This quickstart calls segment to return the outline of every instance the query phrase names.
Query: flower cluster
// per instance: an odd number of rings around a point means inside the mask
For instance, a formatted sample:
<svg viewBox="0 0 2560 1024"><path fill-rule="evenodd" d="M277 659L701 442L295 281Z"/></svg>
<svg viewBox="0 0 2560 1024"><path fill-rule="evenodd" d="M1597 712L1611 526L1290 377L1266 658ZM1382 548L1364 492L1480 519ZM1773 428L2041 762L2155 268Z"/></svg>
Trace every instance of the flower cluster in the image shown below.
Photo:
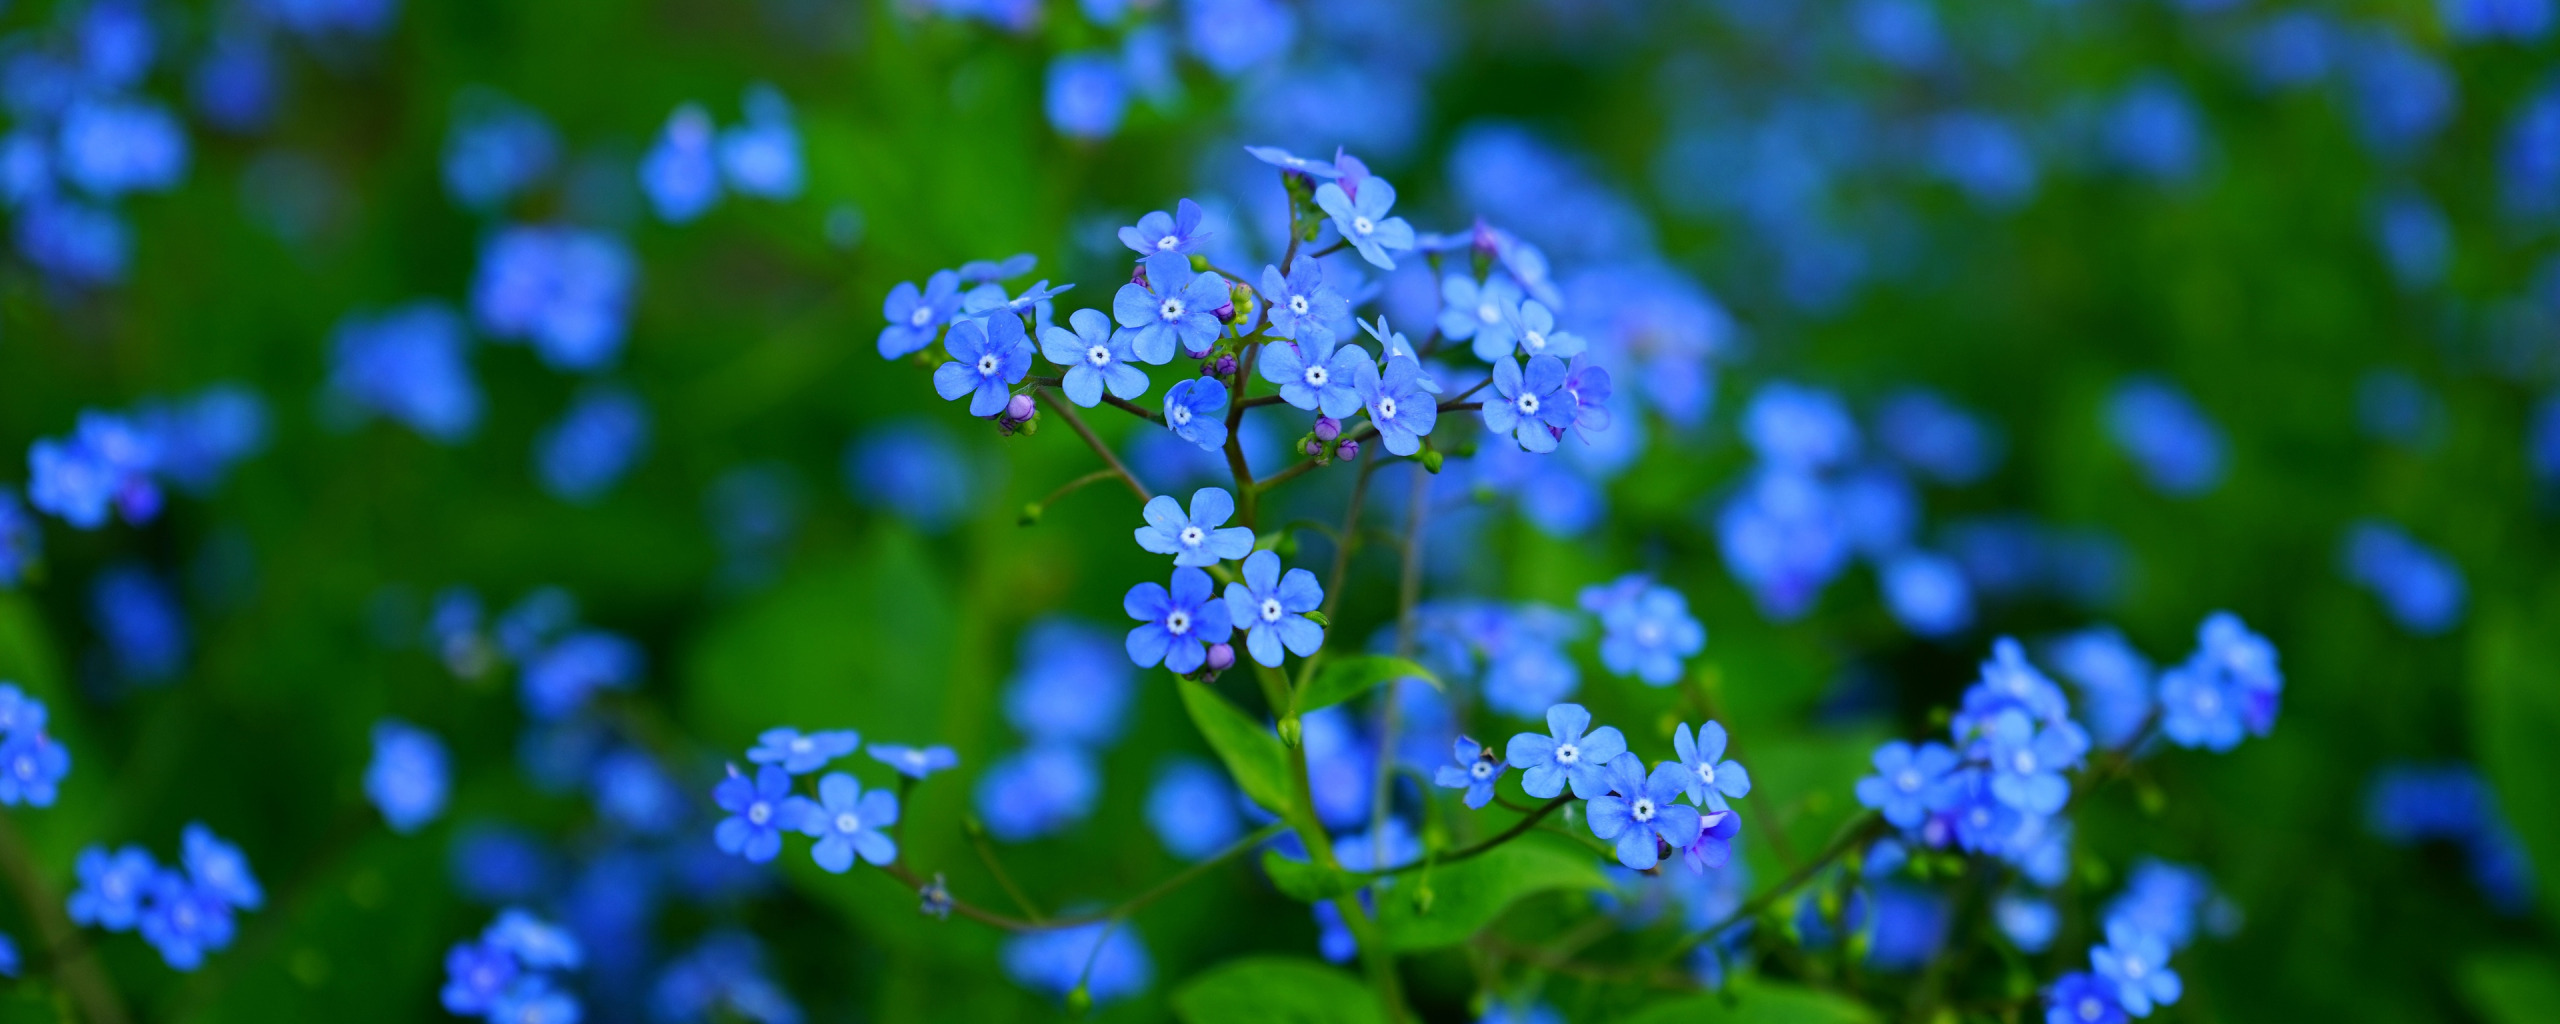
<svg viewBox="0 0 2560 1024"><path fill-rule="evenodd" d="M50 807L55 802L60 781L70 772L70 759L67 749L46 733L48 714L44 702L23 692L15 683L0 680L0 806Z"/></svg>
<svg viewBox="0 0 2560 1024"><path fill-rule="evenodd" d="M2399 846L2442 841L2462 851L2469 862L2474 880L2493 905L2510 914L2529 910L2537 885L2530 858L2488 784L2467 764L2392 764L2378 771L2369 785L2366 810L2367 826L2376 835Z"/></svg>
<svg viewBox="0 0 2560 1024"><path fill-rule="evenodd" d="M2106 907L2101 929L2105 940L2088 950L2089 971L2062 975L2044 991L2048 1024L2121 1024L2129 1017L2149 1017L2155 1009L2177 1003L2183 992L2183 982L2168 963L2172 954L2190 944L2201 932L2227 933L2236 927L2236 913L2215 894L2199 870L2147 859L2137 865L2122 893Z"/></svg>
<svg viewBox="0 0 2560 1024"><path fill-rule="evenodd" d="M1132 699L1132 681L1125 654L1104 630L1055 616L1035 623L1022 636L1016 673L1008 682L1004 698L1005 717L1029 745L989 764L977 781L973 801L988 831L1000 840L1019 841L1054 834L1088 818L1104 791L1098 755L1119 739Z"/></svg>
<svg viewBox="0 0 2560 1024"><path fill-rule="evenodd" d="M532 591L490 625L485 625L481 600L471 589L456 587L439 596L427 627L427 643L457 678L477 679L491 671L501 657L517 666L520 697L525 709L537 720L555 722L572 718L600 692L636 686L644 669L644 654L636 643L618 633L579 625L577 601L565 591L549 586Z"/></svg>
<svg viewBox="0 0 2560 1024"><path fill-rule="evenodd" d="M176 113L141 91L152 70L161 40L143 5L117 2L67 7L56 31L11 39L8 78L21 84L9 88L14 129L0 140L0 200L12 208L18 252L54 282L73 286L101 286L121 281L132 258L130 230L111 204L129 195L170 191L185 181L192 147Z"/></svg>
<svg viewBox="0 0 2560 1024"><path fill-rule="evenodd" d="M899 797L883 788L865 792L857 780L845 772L829 772L815 779L815 799L795 793L797 777L812 774L861 747L860 736L851 729L805 734L787 727L765 731L746 757L758 766L751 777L733 766L713 793L716 804L731 816L720 822L713 834L721 850L760 864L778 856L787 830L813 838L812 858L822 869L839 874L849 871L857 857L877 867L893 863L898 857L896 842L887 830L900 820ZM914 778L957 761L946 748L939 753L875 748L872 756Z"/></svg>
<svg viewBox="0 0 2560 1024"><path fill-rule="evenodd" d="M37 440L29 449L29 503L81 530L95 530L117 515L129 524L142 525L156 518L164 502L162 483L173 483L199 494L219 482L234 464L263 448L266 436L266 409L254 392L222 384L178 403L148 403L127 414L93 409L82 413L72 435Z"/></svg>
<svg viewBox="0 0 2560 1024"><path fill-rule="evenodd" d="M68 897L67 912L74 923L115 932L138 930L172 968L189 972L201 966L206 955L227 948L236 937L235 911L255 911L264 905L264 893L240 850L201 824L190 823L183 832L183 869L160 866L143 846L130 845L111 851L105 845L93 845L80 852L76 867L81 887Z"/></svg>
<svg viewBox="0 0 2560 1024"><path fill-rule="evenodd" d="M1511 737L1504 752L1508 765L1522 770L1521 789L1533 798L1561 800L1568 787L1574 799L1583 800L1589 828L1596 837L1613 843L1618 860L1629 869L1648 870L1670 855L1678 855L1696 872L1725 867L1741 822L1728 801L1748 794L1752 782L1741 764L1725 757L1729 737L1721 724L1710 720L1693 733L1685 722L1676 729L1673 742L1677 760L1655 764L1648 773L1642 758L1628 750L1624 736L1614 725L1592 729L1590 713L1578 704L1558 704L1546 710L1549 734L1523 733ZM1481 808L1492 796L1502 765L1471 740L1461 739L1456 748L1458 765L1442 768L1434 780L1442 787L1466 789L1469 806Z"/></svg>
<svg viewBox="0 0 2560 1024"><path fill-rule="evenodd" d="M642 159L638 172L640 186L660 219L677 225L695 220L718 205L725 189L741 195L776 200L795 198L803 184L801 144L788 99L770 85L758 84L746 90L743 122L724 129L717 128L709 112L693 102L679 107L669 118L652 148Z"/></svg>
<svg viewBox="0 0 2560 1024"><path fill-rule="evenodd" d="M456 944L446 955L446 981L439 994L445 1010L458 1016L483 1018L495 1024L525 1024L578 1021L583 1013L578 999L563 986L561 975L581 968L586 955L575 935L520 908L509 907L501 913L478 938Z"/></svg>

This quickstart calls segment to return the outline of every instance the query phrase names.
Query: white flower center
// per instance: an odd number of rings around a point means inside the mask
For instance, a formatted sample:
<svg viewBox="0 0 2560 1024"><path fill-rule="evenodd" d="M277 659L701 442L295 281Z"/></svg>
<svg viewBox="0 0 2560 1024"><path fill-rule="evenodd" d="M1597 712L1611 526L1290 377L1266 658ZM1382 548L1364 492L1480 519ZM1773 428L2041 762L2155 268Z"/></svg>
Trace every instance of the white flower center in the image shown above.
<svg viewBox="0 0 2560 1024"><path fill-rule="evenodd" d="M1160 317L1167 321L1175 320L1183 316L1186 310L1184 302L1178 298L1169 298L1162 301L1160 305Z"/></svg>
<svg viewBox="0 0 2560 1024"><path fill-rule="evenodd" d="M1365 216L1355 216L1352 221L1352 226L1356 234L1364 236L1371 234L1375 229L1375 223Z"/></svg>
<svg viewBox="0 0 2560 1024"><path fill-rule="evenodd" d="M1499 320L1501 311L1497 305L1490 301L1485 301L1479 305L1477 311L1480 321L1486 324L1493 324Z"/></svg>
<svg viewBox="0 0 2560 1024"><path fill-rule="evenodd" d="M834 827L837 832L849 834L859 831L861 824L859 818L851 812L837 814L834 820Z"/></svg>
<svg viewBox="0 0 2560 1024"><path fill-rule="evenodd" d="M1656 810L1654 803L1650 798L1639 798L1631 805L1631 813L1634 819L1639 822L1648 822L1654 818Z"/></svg>
<svg viewBox="0 0 2560 1024"><path fill-rule="evenodd" d="M1380 396L1376 404L1376 409L1381 419L1393 419L1397 413L1397 406L1395 401L1392 397Z"/></svg>
<svg viewBox="0 0 2560 1024"><path fill-rule="evenodd" d="M1702 760L1696 767L1697 773L1703 782L1710 785L1714 785L1716 778L1715 766L1711 763Z"/></svg>
<svg viewBox="0 0 2560 1024"><path fill-rule="evenodd" d="M2012 756L2012 767L2017 774L2028 775L2034 774L2037 768L2037 759L2031 751L2021 749Z"/></svg>
<svg viewBox="0 0 2560 1024"><path fill-rule="evenodd" d="M929 306L921 305L914 309L910 316L911 327L922 328L928 325L934 319L934 310Z"/></svg>
<svg viewBox="0 0 2560 1024"><path fill-rule="evenodd" d="M1554 757L1559 764L1570 765L1577 763L1579 756L1579 750L1573 743L1560 744L1555 748Z"/></svg>
<svg viewBox="0 0 2560 1024"><path fill-rule="evenodd" d="M810 751L813 745L811 740L806 737L795 737L788 744L791 751L797 753L804 753Z"/></svg>
<svg viewBox="0 0 2560 1024"><path fill-rule="evenodd" d="M2147 972L2147 966L2141 959L2128 957L2121 960L2121 968L2127 980L2138 980L2144 977Z"/></svg>
<svg viewBox="0 0 2560 1024"><path fill-rule="evenodd" d="M1324 366L1308 366L1303 375L1306 383L1310 386L1320 388L1324 387L1329 379L1329 372Z"/></svg>
<svg viewBox="0 0 2560 1024"><path fill-rule="evenodd" d="M2218 713L2220 701L2217 694L2209 689L2203 689L2198 691L2194 704L2198 712L2205 715L2212 715Z"/></svg>
<svg viewBox="0 0 2560 1024"><path fill-rule="evenodd" d="M1260 617L1267 622L1276 622L1283 616L1284 610L1277 598L1266 598L1260 605Z"/></svg>
<svg viewBox="0 0 2560 1024"><path fill-rule="evenodd" d="M1657 644L1661 641L1663 630L1659 623L1651 620L1646 620L1638 624L1634 629L1635 639L1641 644L1649 646ZM1523 406L1523 413L1535 412L1534 396L1524 399L1532 404Z"/></svg>
<svg viewBox="0 0 2560 1024"><path fill-rule="evenodd" d="M1093 366L1100 367L1108 365L1112 358L1109 349L1102 345L1094 345L1089 348L1086 357L1088 363Z"/></svg>
<svg viewBox="0 0 2560 1024"><path fill-rule="evenodd" d="M1186 634L1191 624L1191 619L1189 613L1179 610L1175 610L1168 615L1165 621L1165 626L1168 631L1177 635Z"/></svg>
<svg viewBox="0 0 2560 1024"><path fill-rule="evenodd" d="M1480 758L1471 766L1470 771L1473 777L1479 780L1489 778L1493 772L1491 763Z"/></svg>
<svg viewBox="0 0 2560 1024"><path fill-rule="evenodd" d="M751 824L760 825L764 824L771 818L772 812L771 806L767 802L758 801L751 804L747 810L746 816Z"/></svg>
<svg viewBox="0 0 2560 1024"><path fill-rule="evenodd" d="M1295 314L1302 316L1307 314L1310 310L1310 303L1304 295L1292 295L1289 300L1289 308Z"/></svg>
<svg viewBox="0 0 2560 1024"><path fill-rule="evenodd" d="M2093 996L2082 998L2078 1005L2078 1014L2082 1021L2095 1023L2103 1018L2105 1008L2102 1002Z"/></svg>
<svg viewBox="0 0 2560 1024"><path fill-rule="evenodd" d="M1895 775L1895 784L1898 789L1907 793L1917 792L1924 781L1922 774L1913 768L1907 768Z"/></svg>
<svg viewBox="0 0 2560 1024"><path fill-rule="evenodd" d="M1532 353L1542 351L1547 344L1547 340L1544 334L1534 331L1528 331L1523 334L1524 344Z"/></svg>
<svg viewBox="0 0 2560 1024"><path fill-rule="evenodd" d="M1186 406L1176 405L1170 411L1170 415L1174 423L1178 425L1187 425L1193 418L1191 410Z"/></svg>
<svg viewBox="0 0 2560 1024"><path fill-rule="evenodd" d="M1534 416L1538 411L1540 404L1537 395L1524 394L1515 399L1515 406L1523 416Z"/></svg>
<svg viewBox="0 0 2560 1024"><path fill-rule="evenodd" d="M1205 539L1206 532L1201 528L1195 525L1186 527L1179 533L1179 540L1185 547L1198 547Z"/></svg>
<svg viewBox="0 0 2560 1024"><path fill-rule="evenodd" d="M1155 246L1161 251L1170 251L1176 248L1180 243L1179 237L1175 235L1166 235L1159 239Z"/></svg>
<svg viewBox="0 0 2560 1024"><path fill-rule="evenodd" d="M977 362L978 371L984 376L992 376L999 371L999 360L992 354L982 355Z"/></svg>

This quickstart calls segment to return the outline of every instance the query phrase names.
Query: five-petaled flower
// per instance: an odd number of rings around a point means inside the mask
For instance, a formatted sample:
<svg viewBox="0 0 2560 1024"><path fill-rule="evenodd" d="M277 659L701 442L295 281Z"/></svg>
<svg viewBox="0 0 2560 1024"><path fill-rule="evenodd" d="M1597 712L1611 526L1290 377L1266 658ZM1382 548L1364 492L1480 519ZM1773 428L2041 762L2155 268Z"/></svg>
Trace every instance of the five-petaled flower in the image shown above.
<svg viewBox="0 0 2560 1024"><path fill-rule="evenodd" d="M853 753L860 745L859 733L850 729L804 734L793 728L778 726L759 735L757 746L749 750L747 757L751 763L777 765L790 775L808 774L836 759Z"/></svg>
<svg viewBox="0 0 2560 1024"><path fill-rule="evenodd" d="M964 395L971 395L970 416L987 417L1003 411L1010 397L1010 387L1024 378L1030 367L1032 347L1021 319L1009 312L962 319L952 325L944 338L945 350L952 360L937 367L933 379L937 393L946 400L955 400Z"/></svg>
<svg viewBox="0 0 2560 1024"><path fill-rule="evenodd" d="M1139 667L1152 667L1160 663L1179 675L1198 671L1207 659L1207 645L1226 642L1232 631L1230 607L1215 595L1214 584L1207 573L1197 568L1176 567L1170 588L1150 581L1137 584L1124 596L1124 611L1143 623L1127 632L1126 650Z"/></svg>
<svg viewBox="0 0 2560 1024"><path fill-rule="evenodd" d="M1464 801L1468 807L1480 809L1494 798L1497 783L1508 766L1497 752L1461 735L1454 743L1455 764L1440 765L1435 776L1435 784L1440 787L1465 790Z"/></svg>
<svg viewBox="0 0 2560 1024"><path fill-rule="evenodd" d="M791 797L791 775L776 765L762 765L752 779L734 769L713 791L716 805L733 816L720 821L713 834L720 849L758 863L770 861L779 854L782 844L781 830L786 827L797 829L804 799Z"/></svg>
<svg viewBox="0 0 2560 1024"><path fill-rule="evenodd" d="M1574 422L1575 403L1563 393L1566 365L1554 356L1532 357L1524 374L1519 364L1507 356L1493 361L1492 382L1500 400L1486 400L1482 412L1487 429L1496 434L1513 433L1523 450L1541 453L1556 449L1560 432Z"/></svg>
<svg viewBox="0 0 2560 1024"><path fill-rule="evenodd" d="M1183 198L1178 201L1175 214L1169 215L1163 211L1154 211L1142 216L1136 224L1119 229L1118 236L1122 243L1143 257L1163 253L1187 254L1196 252L1204 246L1211 233L1202 230L1203 209L1191 199Z"/></svg>
<svg viewBox="0 0 2560 1024"><path fill-rule="evenodd" d="M1729 811L1728 799L1738 799L1748 795L1752 782L1744 765L1723 757L1729 742L1727 731L1721 723L1711 720L1697 729L1694 738L1687 723L1680 723L1675 730L1673 744L1679 762L1692 773L1684 791L1694 805L1718 812Z"/></svg>
<svg viewBox="0 0 2560 1024"><path fill-rule="evenodd" d="M1308 336L1298 341L1273 341L1262 346L1258 369L1264 379L1279 386L1280 397L1294 407L1339 419L1350 415L1362 406L1355 384L1363 367L1376 370L1366 350L1353 344L1336 347L1330 332L1308 332Z"/></svg>
<svg viewBox="0 0 2560 1024"><path fill-rule="evenodd" d="M1437 320L1442 336L1454 341L1473 340L1473 349L1478 358L1489 363L1511 356L1518 341L1514 318L1521 299L1519 288L1507 276L1497 275L1481 284L1468 274L1452 272L1443 278L1441 286L1443 305Z"/></svg>
<svg viewBox="0 0 2560 1024"><path fill-rule="evenodd" d="M1167 427L1177 436L1214 452L1226 443L1229 434L1224 418L1228 410L1229 401L1226 386L1212 377L1193 377L1177 382L1168 389L1164 402L1164 414Z"/></svg>
<svg viewBox="0 0 2560 1024"><path fill-rule="evenodd" d="M1324 594L1313 573L1303 568L1291 568L1283 577L1279 555L1269 551L1254 551L1242 564L1242 581L1229 584L1224 594L1232 626L1246 630L1246 648L1255 661L1275 668L1283 662L1282 648L1303 658L1314 654L1323 644L1324 630L1304 614L1319 609Z"/></svg>
<svg viewBox="0 0 2560 1024"><path fill-rule="evenodd" d="M884 302L884 314L889 322L879 335L876 346L883 359L898 359L930 346L943 326L960 311L962 303L958 275L946 270L931 275L922 291L910 281L895 285Z"/></svg>
<svg viewBox="0 0 2560 1024"><path fill-rule="evenodd" d="M1641 759L1632 753L1620 753L1606 765L1607 784L1613 792L1588 798L1588 824L1595 837L1614 842L1620 862L1631 869L1647 870L1659 863L1662 847L1681 848L1695 841L1701 832L1699 809L1675 802L1687 785L1687 768L1674 764L1657 765L1648 777Z"/></svg>
<svg viewBox="0 0 2560 1024"><path fill-rule="evenodd" d="M1509 764L1524 771L1522 786L1529 795L1543 799L1557 797L1569 782L1576 798L1588 800L1608 792L1605 770L1607 762L1628 751L1623 735L1614 725L1590 729L1591 714L1579 704L1555 704L1545 712L1551 734L1520 733L1511 738L1506 749Z"/></svg>
<svg viewBox="0 0 2560 1024"><path fill-rule="evenodd" d="M896 795L882 788L865 792L852 776L840 772L824 775L818 782L819 800L804 806L797 829L817 840L811 853L818 866L832 873L849 871L856 855L875 866L888 864L897 858L896 844L881 830L897 822L900 810Z"/></svg>
<svg viewBox="0 0 2560 1024"><path fill-rule="evenodd" d="M1213 273L1194 271L1187 257L1171 253L1158 253L1143 260L1144 280L1124 284L1114 296L1113 315L1119 325L1133 330L1132 345L1139 360L1153 365L1171 361L1177 341L1182 349L1195 355L1209 352L1221 328L1216 311L1231 301L1224 279Z"/></svg>
<svg viewBox="0 0 2560 1024"><path fill-rule="evenodd" d="M1280 267L1267 265L1262 274L1262 299L1268 306L1268 335L1304 341L1320 334L1329 338L1335 334L1334 325L1350 318L1349 302L1324 282L1321 263L1302 255L1292 262L1285 276Z"/></svg>
<svg viewBox="0 0 2560 1024"><path fill-rule="evenodd" d="M1150 381L1131 361L1136 357L1128 330L1114 330L1110 318L1094 309L1077 310L1068 318L1073 331L1046 325L1040 331L1041 352L1048 361L1065 369L1059 389L1078 406L1091 407L1099 403L1105 390L1124 401L1144 394Z"/></svg>
<svg viewBox="0 0 2560 1024"><path fill-rule="evenodd" d="M1421 438L1433 431L1438 410L1434 395L1440 389L1416 360L1409 357L1390 358L1383 373L1364 360L1355 368L1354 390L1389 453L1401 456L1413 456L1421 447Z"/></svg>
<svg viewBox="0 0 2560 1024"><path fill-rule="evenodd" d="M2125 921L2109 921L2106 926L2107 944L2090 949L2090 960L2094 972L2114 985L2118 1002L2134 1017L2148 1017L2155 1006L2175 1004L2183 993L2180 976L2167 966L2168 947L2162 939Z"/></svg>
<svg viewBox="0 0 2560 1024"><path fill-rule="evenodd" d="M1316 191L1316 203L1331 219L1343 239L1354 247L1370 263L1382 269L1393 269L1396 265L1387 252L1413 249L1416 233L1403 217L1388 216L1397 197L1393 187L1382 178L1366 177L1356 183L1357 195L1346 192L1339 180L1325 182Z"/></svg>
<svg viewBox="0 0 2560 1024"><path fill-rule="evenodd" d="M1236 511L1233 497L1225 489L1210 487L1194 491L1187 516L1179 502L1171 495L1156 495L1142 509L1146 524L1133 532L1140 548L1158 554L1172 554L1176 566L1201 567L1246 557L1255 543L1255 532L1247 527L1223 527Z"/></svg>
<svg viewBox="0 0 2560 1024"><path fill-rule="evenodd" d="M1899 828L1917 828L1929 813L1952 809L1960 795L1947 778L1959 761L1952 749L1933 742L1917 747L1899 740L1885 743L1875 750L1870 760L1877 774L1861 779L1854 789L1860 804L1880 811L1888 822Z"/></svg>

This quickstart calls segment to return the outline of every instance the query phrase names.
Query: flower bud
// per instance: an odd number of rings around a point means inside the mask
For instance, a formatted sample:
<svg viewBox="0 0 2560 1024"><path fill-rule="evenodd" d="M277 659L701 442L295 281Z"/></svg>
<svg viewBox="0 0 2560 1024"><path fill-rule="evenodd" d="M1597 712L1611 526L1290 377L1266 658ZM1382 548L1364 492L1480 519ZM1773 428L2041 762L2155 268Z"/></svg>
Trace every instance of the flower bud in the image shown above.
<svg viewBox="0 0 2560 1024"><path fill-rule="evenodd" d="M1426 471L1435 474L1440 472L1444 464L1444 455L1436 449L1425 449L1421 454L1421 461Z"/></svg>
<svg viewBox="0 0 2560 1024"><path fill-rule="evenodd" d="M1145 262L1141 261L1135 265L1130 279L1131 283L1137 284L1143 288L1151 288L1148 278Z"/></svg>
<svg viewBox="0 0 2560 1024"><path fill-rule="evenodd" d="M1071 1017L1080 1018L1090 1011L1093 999L1087 986L1080 983L1067 994L1065 1002L1067 1010Z"/></svg>
<svg viewBox="0 0 2560 1024"><path fill-rule="evenodd" d="M1225 354L1218 357L1216 361L1216 376L1231 377L1237 372L1238 365L1235 356L1231 354Z"/></svg>
<svg viewBox="0 0 2560 1024"><path fill-rule="evenodd" d="M1236 304L1231 300L1213 311L1218 320L1222 323L1233 323L1237 314Z"/></svg>
<svg viewBox="0 0 2560 1024"><path fill-rule="evenodd" d="M1209 646L1206 653L1206 666L1213 671L1222 671L1232 666L1236 660L1233 648L1229 643L1217 643Z"/></svg>
<svg viewBox="0 0 2560 1024"><path fill-rule="evenodd" d="M1014 395L1007 404L1003 414L1007 421L1017 423L1032 417L1036 410L1033 398L1028 393Z"/></svg>
<svg viewBox="0 0 2560 1024"><path fill-rule="evenodd" d="M1314 426L1314 435L1319 441L1330 442L1339 437L1341 429L1339 421L1329 416L1320 415Z"/></svg>
<svg viewBox="0 0 2560 1024"><path fill-rule="evenodd" d="M1303 443L1302 450L1307 456L1318 456L1322 454L1325 442L1310 437Z"/></svg>
<svg viewBox="0 0 2560 1024"><path fill-rule="evenodd" d="M1357 460L1360 449L1358 440L1344 440L1336 449L1336 457L1345 461Z"/></svg>

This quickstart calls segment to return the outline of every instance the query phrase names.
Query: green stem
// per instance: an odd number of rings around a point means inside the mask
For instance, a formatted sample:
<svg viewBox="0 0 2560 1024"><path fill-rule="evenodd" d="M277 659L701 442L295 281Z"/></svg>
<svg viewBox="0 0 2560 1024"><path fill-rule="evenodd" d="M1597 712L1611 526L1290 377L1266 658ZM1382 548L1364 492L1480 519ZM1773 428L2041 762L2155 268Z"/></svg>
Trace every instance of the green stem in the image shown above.
<svg viewBox="0 0 2560 1024"><path fill-rule="evenodd" d="M1127 468L1111 450L1054 391L1044 387L1033 389L1038 397L1047 403L1056 414L1073 429L1104 462L1110 470L1120 476L1142 503L1152 500L1153 494Z"/></svg>
<svg viewBox="0 0 2560 1024"><path fill-rule="evenodd" d="M1258 523L1258 499L1251 472L1242 449L1239 428L1247 402L1245 386L1250 376L1259 351L1258 347L1246 346L1238 358L1236 372L1231 382L1232 392L1228 414L1225 451L1235 486L1240 525L1253 529Z"/></svg>
<svg viewBox="0 0 2560 1024"><path fill-rule="evenodd" d="M63 898L46 880L14 824L6 815L0 815L0 874L5 874L33 921L51 957L49 966L84 1018L91 1024L124 1024L130 1017L96 960L94 954L65 913Z"/></svg>
<svg viewBox="0 0 2560 1024"><path fill-rule="evenodd" d="M982 828L974 825L966 830L973 846L983 864L1033 926L1043 926L1047 923L1045 917L1012 878L994 852Z"/></svg>
<svg viewBox="0 0 2560 1024"><path fill-rule="evenodd" d="M1550 814L1570 802L1572 797L1566 794L1561 794L1541 806L1501 833L1460 850L1434 858L1438 863L1445 864L1468 859L1486 853L1531 831ZM1419 869L1422 861L1401 866L1364 872L1367 877L1387 877Z"/></svg>

